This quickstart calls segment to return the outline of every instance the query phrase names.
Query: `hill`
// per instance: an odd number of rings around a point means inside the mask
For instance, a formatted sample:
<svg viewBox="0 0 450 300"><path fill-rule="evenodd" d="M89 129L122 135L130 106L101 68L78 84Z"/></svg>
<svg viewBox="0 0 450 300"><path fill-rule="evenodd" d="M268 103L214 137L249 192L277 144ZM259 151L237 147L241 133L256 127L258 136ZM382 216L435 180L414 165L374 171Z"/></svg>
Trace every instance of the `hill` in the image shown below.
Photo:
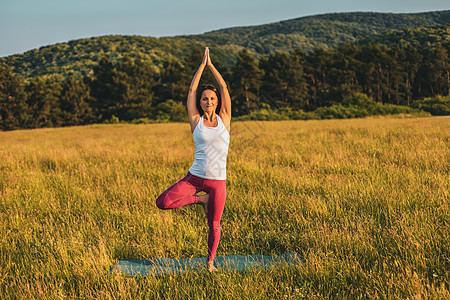
<svg viewBox="0 0 450 300"><path fill-rule="evenodd" d="M139 57L144 60L152 62L157 69L161 68L163 62L171 59L178 60L187 57L190 53L190 49L197 46L200 47L204 44L195 40L178 37L155 38L151 37L110 35L76 40L70 41L66 43L60 43L35 49L24 53L1 58L0 63L4 63L12 67L15 72L26 77L35 77L49 74L78 75L86 76L92 74L92 68L99 62L102 57L106 57L113 61L117 60L126 55L132 58ZM223 47L215 47L215 55L220 55L221 59L230 64L227 60L231 59L243 48L234 46ZM237 48L233 51L230 50L234 48ZM228 55L231 51L232 55Z"/></svg>
<svg viewBox="0 0 450 300"><path fill-rule="evenodd" d="M93 67L104 55L114 61L126 55L133 57L139 57L153 63L157 70L169 59L182 61L189 57L192 47L202 47L207 45L214 49L215 60L220 62L224 66L230 68L234 65L236 54L243 48L247 48L257 57L277 51L291 51L299 47L308 52L318 47L327 48L335 47L347 42L354 42L371 35L379 35L387 31L398 30L410 28L437 26L450 23L450 11L439 11L412 14L370 13L355 12L351 13L335 13L305 17L257 26L237 27L218 30L199 35L168 37L159 38L138 36L105 36L82 39L51 45L28 51L24 53L0 58L0 63L11 66L15 72L26 77L33 77L51 74L76 75L90 75Z"/></svg>
<svg viewBox="0 0 450 300"><path fill-rule="evenodd" d="M338 13L319 15L294 19L265 25L233 28L219 30L191 37L192 39L221 44L234 43L252 50L261 54L267 54L278 50L291 51L299 47L308 52L318 47L326 48L338 46L346 42L355 42L370 35L379 34L391 30L397 30L407 28L416 28L440 25L450 23L450 11L409 14L375 13L365 13L361 12L349 13Z"/></svg>
<svg viewBox="0 0 450 300"><path fill-rule="evenodd" d="M415 46L420 45L446 45L450 44L450 24L439 25L430 27L410 28L406 28L398 30L392 30L379 34L375 34L362 39L357 42L361 45L366 45L372 43L389 45L396 44L403 46L410 44Z"/></svg>

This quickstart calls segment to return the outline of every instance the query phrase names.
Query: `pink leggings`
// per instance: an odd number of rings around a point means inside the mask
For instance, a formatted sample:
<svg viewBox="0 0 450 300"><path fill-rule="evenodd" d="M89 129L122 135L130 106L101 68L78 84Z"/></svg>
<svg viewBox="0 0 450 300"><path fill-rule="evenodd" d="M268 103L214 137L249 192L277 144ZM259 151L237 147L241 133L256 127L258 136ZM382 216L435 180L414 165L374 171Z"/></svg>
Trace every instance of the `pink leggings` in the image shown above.
<svg viewBox="0 0 450 300"><path fill-rule="evenodd" d="M189 173L182 179L170 187L159 196L156 201L157 207L161 209L175 209L186 205L197 204L199 199L195 194L201 191L203 191L209 194L208 214L207 217L209 229L208 240L208 260L209 262L213 261L219 242L221 233L220 222L224 208L226 196L226 180L220 180L204 179Z"/></svg>

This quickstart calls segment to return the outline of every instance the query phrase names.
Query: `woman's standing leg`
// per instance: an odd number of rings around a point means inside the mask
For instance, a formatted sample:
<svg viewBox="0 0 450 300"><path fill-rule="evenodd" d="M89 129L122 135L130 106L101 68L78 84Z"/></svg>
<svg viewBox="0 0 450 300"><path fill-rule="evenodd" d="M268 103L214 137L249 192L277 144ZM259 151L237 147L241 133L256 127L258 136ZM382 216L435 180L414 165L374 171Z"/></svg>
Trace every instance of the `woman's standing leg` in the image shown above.
<svg viewBox="0 0 450 300"><path fill-rule="evenodd" d="M218 246L221 234L221 230L220 221L223 213L226 197L226 180L205 180L205 190L209 193L208 214L207 216L209 229L208 240L208 264L212 263Z"/></svg>
<svg viewBox="0 0 450 300"><path fill-rule="evenodd" d="M207 205L202 203L204 201L208 201L207 208L208 208L207 219L209 228L208 239L208 267L210 271L218 271L212 264L219 243L221 232L220 222L224 208L226 196L226 180L213 180L203 179L188 173L188 175L170 187L159 196L156 201L156 205L161 209L175 209L186 205L195 204ZM203 196L196 196L195 194L200 191L205 191L207 194ZM200 202L199 197L204 197Z"/></svg>

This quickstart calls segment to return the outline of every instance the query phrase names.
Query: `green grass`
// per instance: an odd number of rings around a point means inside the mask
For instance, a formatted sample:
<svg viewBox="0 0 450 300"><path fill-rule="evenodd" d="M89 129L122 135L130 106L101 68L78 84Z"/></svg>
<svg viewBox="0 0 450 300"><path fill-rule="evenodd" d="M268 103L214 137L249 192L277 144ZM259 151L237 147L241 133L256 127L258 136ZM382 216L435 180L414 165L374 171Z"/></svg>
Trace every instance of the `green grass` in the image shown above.
<svg viewBox="0 0 450 300"><path fill-rule="evenodd" d="M369 118L365 119L306 121L233 122L228 162L227 201L222 221L222 236L217 255L298 253L306 260L303 265L241 272L204 273L156 277L128 277L109 273L109 268L117 259L163 257L177 258L206 256L207 226L200 207L192 206L173 211L157 210L154 199L169 186L184 176L193 160L194 147L188 124L110 125L0 132L0 296L6 299L82 298L121 299L161 298L168 299L241 299L404 298L449 298L450 258L449 202L450 118Z"/></svg>

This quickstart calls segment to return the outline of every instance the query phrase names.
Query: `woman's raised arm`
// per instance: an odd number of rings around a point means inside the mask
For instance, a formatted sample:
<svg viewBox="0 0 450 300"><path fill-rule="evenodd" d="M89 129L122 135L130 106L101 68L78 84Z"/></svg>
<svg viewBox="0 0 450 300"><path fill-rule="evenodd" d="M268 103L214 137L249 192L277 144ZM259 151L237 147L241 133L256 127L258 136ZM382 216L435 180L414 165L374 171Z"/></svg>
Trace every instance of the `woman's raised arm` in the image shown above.
<svg viewBox="0 0 450 300"><path fill-rule="evenodd" d="M197 89L204 69L207 64L207 59L209 56L209 51L206 47L202 63L199 67L193 78L190 86L188 95L187 100L187 105L188 117L191 127L191 131L193 132L197 124L200 117L200 114L197 108L196 103L196 99Z"/></svg>
<svg viewBox="0 0 450 300"><path fill-rule="evenodd" d="M221 97L222 102L221 109L219 114L228 129L231 121L231 100L227 86L227 85L223 78L217 69L213 65L209 56L209 50L206 63L209 68L214 76L219 86Z"/></svg>

